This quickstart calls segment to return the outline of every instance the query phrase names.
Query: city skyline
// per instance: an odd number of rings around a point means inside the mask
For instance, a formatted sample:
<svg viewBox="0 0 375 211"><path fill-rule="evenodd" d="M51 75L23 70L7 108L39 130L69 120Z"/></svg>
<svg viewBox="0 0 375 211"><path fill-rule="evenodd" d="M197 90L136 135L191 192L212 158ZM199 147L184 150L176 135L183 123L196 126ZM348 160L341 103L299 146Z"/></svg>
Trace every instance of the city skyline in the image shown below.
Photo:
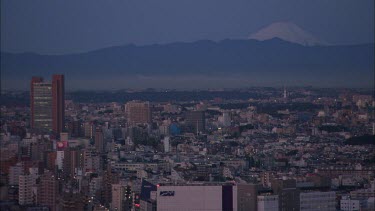
<svg viewBox="0 0 375 211"><path fill-rule="evenodd" d="M267 87L240 90L172 92L170 98L161 97L161 91L146 91L147 95L142 97L142 92L134 92L137 101L121 97L121 92L81 92L78 98L68 94L64 107L66 124L59 136L51 131L33 130L30 107L14 102L21 99L20 92L10 92L6 94L15 97L12 104L4 103L1 108L0 178L2 194L0 208L7 209L11 207L90 211L99 210L117 211L168 210L184 209L191 210L256 211L270 211L293 210L308 211L318 209L348 211L353 208L372 210L374 206L372 198L375 192L373 152L375 131L373 95L371 91L351 89L319 89L311 87L299 88L274 88ZM63 75L53 75L52 83L44 82L42 78L31 78L31 99L41 98L43 105L48 95L45 109L41 109L39 114L52 113L52 94L53 82L62 79ZM44 92L40 85L46 86L50 92Z"/></svg>
<svg viewBox="0 0 375 211"><path fill-rule="evenodd" d="M0 58L1 79L0 114L0 210L51 211L297 211L375 211L375 22L375 0L78 0L0 0L1 41Z"/></svg>

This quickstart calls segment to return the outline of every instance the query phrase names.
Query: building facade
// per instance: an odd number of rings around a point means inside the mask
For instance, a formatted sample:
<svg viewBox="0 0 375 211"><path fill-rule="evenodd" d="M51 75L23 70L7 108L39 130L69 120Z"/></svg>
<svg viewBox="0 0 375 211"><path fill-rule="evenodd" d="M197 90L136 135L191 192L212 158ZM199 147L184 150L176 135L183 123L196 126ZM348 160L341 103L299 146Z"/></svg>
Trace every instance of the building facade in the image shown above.
<svg viewBox="0 0 375 211"><path fill-rule="evenodd" d="M112 199L111 206L112 210L116 210L120 211L124 210L123 207L124 203L123 205L125 194L125 190L124 186L120 183L118 184L112 184Z"/></svg>
<svg viewBox="0 0 375 211"><path fill-rule="evenodd" d="M303 211L314 211L323 210L332 211L336 210L336 206L335 208L336 202L336 195L334 191L323 192L319 191L314 191L310 192L301 192L300 195L300 210Z"/></svg>
<svg viewBox="0 0 375 211"><path fill-rule="evenodd" d="M53 123L52 121L53 131L58 134L59 134L64 131L65 113L65 94L64 79L64 75L53 75L52 78L52 115Z"/></svg>
<svg viewBox="0 0 375 211"><path fill-rule="evenodd" d="M94 138L95 143L95 147L96 149L99 153L103 153L105 150L105 143L103 131L101 128L97 128L95 132L95 140Z"/></svg>
<svg viewBox="0 0 375 211"><path fill-rule="evenodd" d="M282 211L299 211L300 209L300 196L299 198L300 192L298 188L297 190L296 184L296 180L290 179L280 179L276 180L272 180L271 185L273 192L278 195L279 199L279 210Z"/></svg>
<svg viewBox="0 0 375 211"><path fill-rule="evenodd" d="M151 111L149 102L133 101L126 103L125 108L125 112L127 117L127 121L129 125L144 124L150 124L151 122Z"/></svg>
<svg viewBox="0 0 375 211"><path fill-rule="evenodd" d="M182 211L193 210L224 210L228 211L237 210L237 192L236 187L230 184L186 184L182 185L159 185L156 192L157 204L157 210L162 210L167 211L178 210Z"/></svg>
<svg viewBox="0 0 375 211"><path fill-rule="evenodd" d="M46 172L41 176L39 185L37 193L37 204L40 205L48 207L51 211L55 211L57 208L57 203L58 187L58 183L55 176L50 172Z"/></svg>
<svg viewBox="0 0 375 211"><path fill-rule="evenodd" d="M52 131L52 84L43 82L43 78L37 77L33 77L31 83L31 105L30 103L31 111L31 127L35 129L46 131Z"/></svg>
<svg viewBox="0 0 375 211"><path fill-rule="evenodd" d="M52 83L44 82L43 78L39 77L33 77L31 81L30 94L31 121L31 128L40 130L45 131L52 131L58 134L64 131L65 106L65 102L64 75L53 75L52 79Z"/></svg>
<svg viewBox="0 0 375 211"><path fill-rule="evenodd" d="M28 205L33 204L34 200L33 199L32 185L33 187L35 180L33 180L33 176L31 175L20 175L19 178L19 196L18 200L20 205Z"/></svg>
<svg viewBox="0 0 375 211"><path fill-rule="evenodd" d="M257 197L257 210L260 211L279 211L279 199L278 195L260 195L258 196Z"/></svg>
<svg viewBox="0 0 375 211"><path fill-rule="evenodd" d="M205 130L205 112L203 111L190 111L186 113L186 125L189 132L195 133L204 132Z"/></svg>

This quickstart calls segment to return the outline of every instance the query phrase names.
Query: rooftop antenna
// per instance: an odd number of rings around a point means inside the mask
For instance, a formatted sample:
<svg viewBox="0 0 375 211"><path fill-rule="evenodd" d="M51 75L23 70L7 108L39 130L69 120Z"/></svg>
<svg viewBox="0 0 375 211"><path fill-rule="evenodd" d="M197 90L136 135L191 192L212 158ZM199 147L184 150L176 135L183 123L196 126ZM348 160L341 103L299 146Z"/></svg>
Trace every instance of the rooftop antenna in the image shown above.
<svg viewBox="0 0 375 211"><path fill-rule="evenodd" d="M287 97L287 92L285 86L284 87L284 91L283 96L285 100Z"/></svg>
<svg viewBox="0 0 375 211"><path fill-rule="evenodd" d="M198 127L198 119L196 122L196 133L198 139L199 128Z"/></svg>

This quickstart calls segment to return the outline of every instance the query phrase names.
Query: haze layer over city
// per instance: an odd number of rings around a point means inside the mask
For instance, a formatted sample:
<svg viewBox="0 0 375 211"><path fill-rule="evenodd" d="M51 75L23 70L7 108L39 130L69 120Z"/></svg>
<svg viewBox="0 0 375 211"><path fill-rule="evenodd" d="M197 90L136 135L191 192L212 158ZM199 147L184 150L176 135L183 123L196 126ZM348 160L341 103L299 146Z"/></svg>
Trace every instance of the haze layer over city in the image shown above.
<svg viewBox="0 0 375 211"><path fill-rule="evenodd" d="M57 211L73 210L102 211L169 211L173 210L230 211L254 211L375 210L375 97L374 0L324 0L188 0L135 1L127 0L104 1L100 0L30 1L1 0L1 38L0 197L0 210Z"/></svg>

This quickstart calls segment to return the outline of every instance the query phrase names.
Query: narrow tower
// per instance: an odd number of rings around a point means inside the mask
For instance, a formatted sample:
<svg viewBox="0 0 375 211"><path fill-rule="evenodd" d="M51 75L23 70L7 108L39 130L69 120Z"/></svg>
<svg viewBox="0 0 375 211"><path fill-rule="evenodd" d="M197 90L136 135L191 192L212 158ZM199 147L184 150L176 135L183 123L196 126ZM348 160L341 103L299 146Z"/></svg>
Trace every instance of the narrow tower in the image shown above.
<svg viewBox="0 0 375 211"><path fill-rule="evenodd" d="M64 129L64 123L65 99L64 94L65 96L64 83L64 75L53 75L52 80L52 99L53 127L53 132L60 134Z"/></svg>

